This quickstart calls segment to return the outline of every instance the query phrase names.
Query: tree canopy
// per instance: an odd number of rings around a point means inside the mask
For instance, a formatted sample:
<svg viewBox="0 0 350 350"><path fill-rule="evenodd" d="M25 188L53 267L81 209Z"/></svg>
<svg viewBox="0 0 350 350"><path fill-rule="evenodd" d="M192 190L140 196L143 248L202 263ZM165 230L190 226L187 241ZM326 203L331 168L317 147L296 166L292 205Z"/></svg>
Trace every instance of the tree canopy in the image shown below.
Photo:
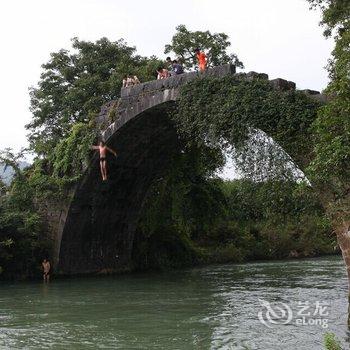
<svg viewBox="0 0 350 350"><path fill-rule="evenodd" d="M30 132L29 139L32 150L39 155L48 155L51 151L62 138L66 137L74 123L88 123L93 122L94 118L104 103L119 97L122 79L127 73L136 74L142 82L153 79L159 61L155 57L147 58L136 54L136 49L127 45L123 39L111 43L106 37L94 42L82 41L75 37L72 41L72 52L65 49L52 53L49 62L42 65L43 71L38 85L30 89L32 120L27 126Z"/></svg>
<svg viewBox="0 0 350 350"><path fill-rule="evenodd" d="M223 150L232 147L238 152L247 150L247 142L255 141L250 137L255 130L261 130L276 141L293 160L299 168L304 169L310 162L312 150L312 144L304 141L312 136L311 124L315 121L318 108L321 104L299 91L276 91L268 80L258 79L248 81L239 77L228 77L224 78L208 78L196 80L184 86L181 90L181 96L177 104L178 108L174 116L179 131L191 142L206 143ZM250 163L256 173L260 171L255 162L250 162L248 157L244 157L247 168ZM283 161L280 165L284 164L287 159L284 153L272 152L270 156L281 156ZM259 137L256 141L252 146L258 146ZM246 152L246 155L253 155L253 153Z"/></svg>
<svg viewBox="0 0 350 350"><path fill-rule="evenodd" d="M325 31L324 33L327 37L331 35L333 30L336 29L340 35L344 30L349 30L350 12L350 5L349 1L345 0L307 0L310 4L312 8L320 8L322 12L322 17L321 24L325 26Z"/></svg>

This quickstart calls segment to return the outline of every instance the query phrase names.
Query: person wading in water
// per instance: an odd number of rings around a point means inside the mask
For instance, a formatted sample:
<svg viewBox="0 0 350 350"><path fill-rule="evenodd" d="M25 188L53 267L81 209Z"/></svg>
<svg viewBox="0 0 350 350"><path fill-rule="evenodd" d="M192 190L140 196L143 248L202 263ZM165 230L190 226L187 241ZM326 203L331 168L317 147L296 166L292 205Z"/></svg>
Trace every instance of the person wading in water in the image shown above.
<svg viewBox="0 0 350 350"><path fill-rule="evenodd" d="M107 147L104 141L100 141L100 142L98 146L92 146L93 151L94 150L98 150L99 151L100 159L100 167L102 179L104 181L108 180L107 179L107 152L113 153L115 157L117 157L117 153L113 150L111 148Z"/></svg>
<svg viewBox="0 0 350 350"><path fill-rule="evenodd" d="M50 273L51 267L49 260L45 259L44 259L42 263L43 274L43 278L44 282L49 282L50 277Z"/></svg>

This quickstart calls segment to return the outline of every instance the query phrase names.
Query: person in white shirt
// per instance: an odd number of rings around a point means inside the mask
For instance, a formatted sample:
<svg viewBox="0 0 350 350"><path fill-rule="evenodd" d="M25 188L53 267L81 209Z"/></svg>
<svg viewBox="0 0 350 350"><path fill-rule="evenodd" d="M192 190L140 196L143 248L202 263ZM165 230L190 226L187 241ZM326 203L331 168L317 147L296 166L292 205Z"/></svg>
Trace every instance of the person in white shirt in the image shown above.
<svg viewBox="0 0 350 350"><path fill-rule="evenodd" d="M157 72L158 73L157 80L159 80L167 78L171 75L170 74L168 70L164 68L160 67L158 67Z"/></svg>

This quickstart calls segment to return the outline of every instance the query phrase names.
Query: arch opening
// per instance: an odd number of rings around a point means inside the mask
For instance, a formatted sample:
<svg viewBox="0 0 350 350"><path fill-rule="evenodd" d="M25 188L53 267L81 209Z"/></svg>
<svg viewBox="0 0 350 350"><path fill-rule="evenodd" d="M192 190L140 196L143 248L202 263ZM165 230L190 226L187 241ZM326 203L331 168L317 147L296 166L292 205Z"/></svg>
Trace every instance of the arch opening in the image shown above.
<svg viewBox="0 0 350 350"><path fill-rule="evenodd" d="M119 129L108 141L108 145L119 153L117 160L108 159L109 169L109 180L105 183L101 182L98 158L94 159L87 173L74 193L62 234L59 256L58 270L64 274L94 273L103 272L118 272L132 269L131 258L133 239L143 201L148 189L154 180L164 172L171 160L173 154L177 152L179 145L177 133L168 116L167 111L172 102L168 102L145 111Z"/></svg>

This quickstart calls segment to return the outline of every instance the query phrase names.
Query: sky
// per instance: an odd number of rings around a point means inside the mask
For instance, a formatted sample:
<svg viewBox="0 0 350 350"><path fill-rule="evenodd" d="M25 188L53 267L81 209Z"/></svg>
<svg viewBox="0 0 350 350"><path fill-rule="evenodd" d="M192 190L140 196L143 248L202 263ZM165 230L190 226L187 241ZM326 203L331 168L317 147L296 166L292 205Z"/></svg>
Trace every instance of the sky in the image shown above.
<svg viewBox="0 0 350 350"><path fill-rule="evenodd" d="M0 120L0 149L10 147L16 150L27 146L25 124L30 121L29 100L28 87L36 85L40 78L41 65L49 60L50 54L62 48L70 49L72 37L93 41L105 36L113 41L124 38L129 45L136 46L139 54L148 56L153 55L164 57L164 45L169 43L177 25L184 24L191 30L209 30L213 32L224 32L229 35L232 45L230 50L236 53L245 65L244 71L254 71L267 73L272 78L279 77L296 82L297 88L321 90L327 86L327 73L324 68L332 50L333 42L322 37L322 29L319 25L320 15L317 11L310 11L306 0L178 0L174 2L154 0L140 1L109 0L0 0L0 39L2 50L0 57L0 97L1 101Z"/></svg>

